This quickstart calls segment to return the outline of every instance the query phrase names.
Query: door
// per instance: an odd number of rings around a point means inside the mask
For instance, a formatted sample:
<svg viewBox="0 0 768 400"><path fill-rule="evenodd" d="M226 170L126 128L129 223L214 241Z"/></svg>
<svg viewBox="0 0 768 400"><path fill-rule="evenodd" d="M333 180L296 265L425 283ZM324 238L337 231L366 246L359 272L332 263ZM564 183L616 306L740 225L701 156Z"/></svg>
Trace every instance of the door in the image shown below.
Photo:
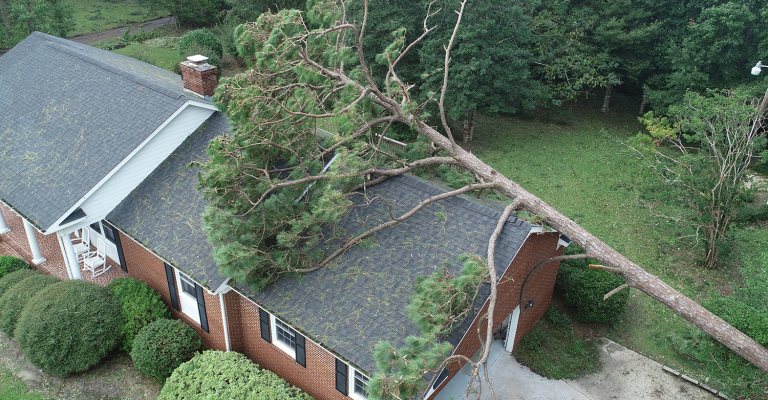
<svg viewBox="0 0 768 400"><path fill-rule="evenodd" d="M504 346L507 352L512 352L516 335L516 333L520 315L520 306L518 305L514 310L510 316L508 317L509 321L507 327L507 333Z"/></svg>

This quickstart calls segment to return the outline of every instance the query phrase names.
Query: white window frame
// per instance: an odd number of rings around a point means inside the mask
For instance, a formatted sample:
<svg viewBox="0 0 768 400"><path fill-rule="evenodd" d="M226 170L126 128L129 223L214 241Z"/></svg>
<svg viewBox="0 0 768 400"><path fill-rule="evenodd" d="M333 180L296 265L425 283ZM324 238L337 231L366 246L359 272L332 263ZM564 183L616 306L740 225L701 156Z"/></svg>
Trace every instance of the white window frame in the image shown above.
<svg viewBox="0 0 768 400"><path fill-rule="evenodd" d="M199 306L196 295L191 295L183 290L182 281L185 281L195 287L195 284L193 280L182 273L177 269L175 269L176 275L177 294L179 298L179 304L182 313L200 325L200 319ZM193 312L191 305L188 310L184 308L185 301L184 297L187 297L187 304L195 303L194 310Z"/></svg>
<svg viewBox="0 0 768 400"><path fill-rule="evenodd" d="M355 368L348 364L349 368L348 381L348 396L355 400L366 400L369 398L362 394L357 393L355 390L355 376L358 374L366 379L370 382L370 378Z"/></svg>
<svg viewBox="0 0 768 400"><path fill-rule="evenodd" d="M288 344L281 341L277 333L277 323L278 321L283 325L293 330L294 334L294 339L297 332L293 327L271 314L270 315L270 325L271 331L272 343L281 350L290 356L295 360L296 358L296 349Z"/></svg>

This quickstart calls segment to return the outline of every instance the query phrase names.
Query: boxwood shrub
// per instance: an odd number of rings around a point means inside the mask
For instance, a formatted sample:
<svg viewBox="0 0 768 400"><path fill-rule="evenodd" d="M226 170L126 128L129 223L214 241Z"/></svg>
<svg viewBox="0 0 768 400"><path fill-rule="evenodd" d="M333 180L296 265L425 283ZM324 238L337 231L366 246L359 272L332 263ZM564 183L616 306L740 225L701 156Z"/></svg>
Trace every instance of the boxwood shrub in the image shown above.
<svg viewBox="0 0 768 400"><path fill-rule="evenodd" d="M149 324L139 331L135 338L130 354L136 369L145 375L156 379L161 382L168 378L174 370L182 363L191 359L201 347L201 342L195 331L180 320L160 319Z"/></svg>
<svg viewBox="0 0 768 400"><path fill-rule="evenodd" d="M23 309L33 297L46 287L59 282L57 278L49 275L35 274L20 281L4 292L0 299L0 329L9 336L13 337L17 321Z"/></svg>
<svg viewBox="0 0 768 400"><path fill-rule="evenodd" d="M39 274L39 273L33 270L29 269L23 269L9 273L0 279L0 296L7 290L14 286L17 283L31 276Z"/></svg>
<svg viewBox="0 0 768 400"><path fill-rule="evenodd" d="M157 400L194 399L237 399L260 400L310 400L312 397L291 386L282 379L270 371L261 369L241 354L234 352L225 352L209 350L197 355L190 360L180 365L167 380Z"/></svg>
<svg viewBox="0 0 768 400"><path fill-rule="evenodd" d="M33 297L20 316L15 333L15 337L20 347L30 361L47 373L62 377L86 370L98 363L120 343L120 333L121 321L120 306L107 289L94 284L78 280L70 280L57 283L46 288Z"/></svg>
<svg viewBox="0 0 768 400"><path fill-rule="evenodd" d="M616 274L601 270L587 268L589 263L595 263L594 260L582 259L584 260L570 260L562 263L557 278L557 288L563 295L566 304L575 311L575 319L582 322L607 323L611 324L619 321L622 315L629 297L629 290L624 290L615 294L607 300L603 300L604 295L613 289L625 283L624 279Z"/></svg>
<svg viewBox="0 0 768 400"><path fill-rule="evenodd" d="M116 278L107 287L120 304L122 311L122 349L130 353L135 336L144 327L155 320L171 318L170 312L159 294L144 282L133 278Z"/></svg>
<svg viewBox="0 0 768 400"><path fill-rule="evenodd" d="M24 260L20 258L12 256L4 255L0 255L0 278L11 272L23 269L29 269L30 267L28 263Z"/></svg>

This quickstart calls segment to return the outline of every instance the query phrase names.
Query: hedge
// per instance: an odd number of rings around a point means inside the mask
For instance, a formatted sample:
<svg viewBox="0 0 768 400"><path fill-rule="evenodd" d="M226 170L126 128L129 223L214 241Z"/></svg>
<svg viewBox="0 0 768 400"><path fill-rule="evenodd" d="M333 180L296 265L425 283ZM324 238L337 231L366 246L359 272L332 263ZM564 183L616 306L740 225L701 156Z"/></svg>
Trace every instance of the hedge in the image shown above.
<svg viewBox="0 0 768 400"><path fill-rule="evenodd" d="M136 334L144 327L155 320L171 318L170 312L159 294L147 284L134 278L116 278L107 287L120 304L122 311L122 349L130 353Z"/></svg>
<svg viewBox="0 0 768 400"><path fill-rule="evenodd" d="M150 323L137 334L134 341L132 350L130 354L136 368L140 372L161 382L168 378L179 365L192 358L201 347L201 342L195 331L184 323L178 320L161 319Z"/></svg>
<svg viewBox="0 0 768 400"><path fill-rule="evenodd" d="M209 350L195 356L191 360L180 365L166 381L157 400L194 399L205 399L209 400L222 399L276 400L309 400L313 398L292 386L270 371L261 369L241 354L234 352L225 352Z"/></svg>
<svg viewBox="0 0 768 400"><path fill-rule="evenodd" d="M120 343L121 316L119 303L112 297L108 290L95 284L78 280L68 280L49 286L37 294L24 309L19 319L15 333L15 337L20 347L30 361L49 374L62 377L86 370L97 364Z"/></svg>
<svg viewBox="0 0 768 400"><path fill-rule="evenodd" d="M4 255L0 255L0 278L2 278L7 274L11 272L23 269L30 269L29 264L24 260L20 258L12 256Z"/></svg>
<svg viewBox="0 0 768 400"><path fill-rule="evenodd" d="M604 295L619 286L625 283L624 279L616 274L601 270L588 268L588 264L594 261L588 260L569 260L561 264L557 279L557 287L563 294L565 303L575 311L575 319L580 322L611 323L618 322L622 315L629 297L629 290L619 291L607 300L603 300Z"/></svg>
<svg viewBox="0 0 768 400"><path fill-rule="evenodd" d="M49 275L35 274L20 281L4 292L0 299L0 329L8 336L13 337L17 322L22 311L32 298L42 290L49 286L59 282L58 278Z"/></svg>
<svg viewBox="0 0 768 400"><path fill-rule="evenodd" d="M38 275L39 273L33 270L29 269L23 269L9 273L2 278L0 278L0 297L7 290L22 280L34 275Z"/></svg>

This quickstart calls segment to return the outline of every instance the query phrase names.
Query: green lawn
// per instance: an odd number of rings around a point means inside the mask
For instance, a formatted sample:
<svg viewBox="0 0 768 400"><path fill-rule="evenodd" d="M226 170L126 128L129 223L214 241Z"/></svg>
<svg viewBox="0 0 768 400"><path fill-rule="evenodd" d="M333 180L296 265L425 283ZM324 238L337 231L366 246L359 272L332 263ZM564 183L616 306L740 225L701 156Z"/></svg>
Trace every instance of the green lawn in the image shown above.
<svg viewBox="0 0 768 400"><path fill-rule="evenodd" d="M175 48L161 47L150 47L142 43L132 43L127 46L119 49L114 50L115 53L122 54L148 63L169 70L173 71L176 65L179 63L180 59L178 52Z"/></svg>
<svg viewBox="0 0 768 400"><path fill-rule="evenodd" d="M24 384L19 380L13 377L11 372L0 367L0 399L7 400L46 400L47 398L28 390Z"/></svg>
<svg viewBox="0 0 768 400"><path fill-rule="evenodd" d="M703 300L714 290L720 290L739 280L742 263L727 271L708 271L700 267L701 250L679 238L691 233L666 216L682 210L679 206L645 200L656 181L649 169L651 161L639 159L624 142L641 129L632 112L636 105L630 104L623 109L619 103L619 110L601 115L596 105L573 110L571 117L563 124L504 117L483 118L478 121L473 151L482 159L583 226L604 241L677 289L697 300ZM679 355L674 346L674 338L689 332L691 325L645 295L633 290L626 318L607 332L612 339L664 363L684 370L695 377L703 379L701 366ZM740 392L728 376L710 369L710 385L734 393ZM756 253L768 251L755 241L741 240L737 250L742 260L754 258ZM768 229L753 229L751 235L768 238Z"/></svg>
<svg viewBox="0 0 768 400"><path fill-rule="evenodd" d="M168 15L168 12L164 10L152 10L146 5L136 0L119 1L109 0L65 0L73 7L74 27L72 31L69 35L74 36L106 30L127 25L138 22L142 22Z"/></svg>

